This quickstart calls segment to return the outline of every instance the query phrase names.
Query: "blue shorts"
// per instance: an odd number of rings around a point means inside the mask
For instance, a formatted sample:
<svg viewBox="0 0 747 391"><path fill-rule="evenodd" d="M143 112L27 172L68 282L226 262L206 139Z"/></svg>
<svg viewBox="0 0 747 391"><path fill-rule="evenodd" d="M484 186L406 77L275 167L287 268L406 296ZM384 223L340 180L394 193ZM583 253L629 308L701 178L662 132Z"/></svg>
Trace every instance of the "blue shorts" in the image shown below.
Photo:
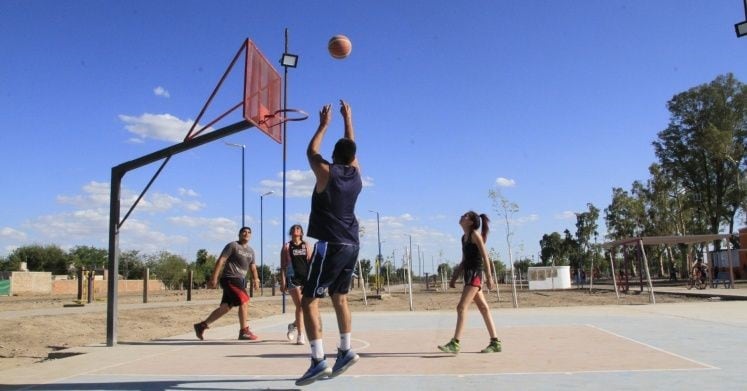
<svg viewBox="0 0 747 391"><path fill-rule="evenodd" d="M319 241L315 244L312 256L312 262L310 266L308 277L302 291L304 297L315 298L322 298L329 294L348 294L352 280L352 275L356 265L359 251L359 245L338 244Z"/></svg>

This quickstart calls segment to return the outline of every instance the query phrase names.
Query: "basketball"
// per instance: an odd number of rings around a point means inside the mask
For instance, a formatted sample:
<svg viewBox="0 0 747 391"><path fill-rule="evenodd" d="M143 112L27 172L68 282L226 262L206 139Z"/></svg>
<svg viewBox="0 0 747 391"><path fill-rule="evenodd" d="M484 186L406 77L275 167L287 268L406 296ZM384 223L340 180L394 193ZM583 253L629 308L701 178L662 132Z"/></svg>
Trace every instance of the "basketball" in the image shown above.
<svg viewBox="0 0 747 391"><path fill-rule="evenodd" d="M336 59L343 59L349 56L352 50L352 44L348 37L344 35L335 35L329 40L328 45L328 50L331 56Z"/></svg>

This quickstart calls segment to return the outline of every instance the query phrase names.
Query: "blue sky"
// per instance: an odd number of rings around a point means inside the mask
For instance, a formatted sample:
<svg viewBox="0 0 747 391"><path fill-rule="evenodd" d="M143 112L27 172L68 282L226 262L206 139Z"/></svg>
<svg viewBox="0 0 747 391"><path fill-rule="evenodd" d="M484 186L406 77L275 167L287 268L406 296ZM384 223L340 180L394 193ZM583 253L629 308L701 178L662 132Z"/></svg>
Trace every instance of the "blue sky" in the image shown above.
<svg viewBox="0 0 747 391"><path fill-rule="evenodd" d="M650 143L669 121L666 102L676 94L728 72L747 82L747 39L736 39L733 25L745 18L741 0L475 1L126 1L4 1L0 2L0 115L5 129L0 136L2 206L0 210L0 256L28 244L85 245L107 248L110 168L168 146L182 138L244 39L251 38L274 65L284 50L284 28L289 28L290 52L300 55L298 68L289 70L288 106L308 111L310 119L288 125L286 228L297 222L306 227L313 178L305 157L305 147L317 125L320 106L344 98L352 105L365 187L356 210L363 229L361 258L373 259L377 251L376 213L380 213L382 253L400 263L411 236L415 272L421 274L416 250L420 248L424 273L442 261L457 262L460 254L458 217L468 209L489 214L494 219L488 245L507 260L505 227L487 195L495 188L520 207L511 224L514 257L537 257L541 235L575 228L575 212L585 211L588 202L603 210L609 203L613 186L628 189L633 181L648 179L647 167L656 160ZM198 248L217 254L225 243L234 239L241 222L241 150L218 141L175 156L122 228L121 250L172 251L192 260ZM223 140L246 145L246 223L254 228L252 243L265 264L277 265L282 240L282 147L253 128ZM126 174L122 186L125 201L139 193L158 167L153 165ZM335 61L326 51L327 39L336 34L345 34L354 42L351 57ZM240 78L230 78L213 107L222 112L237 102L242 87ZM337 108L323 148L328 157L334 142L343 132ZM260 194L271 190L276 193L265 198L260 212Z"/></svg>

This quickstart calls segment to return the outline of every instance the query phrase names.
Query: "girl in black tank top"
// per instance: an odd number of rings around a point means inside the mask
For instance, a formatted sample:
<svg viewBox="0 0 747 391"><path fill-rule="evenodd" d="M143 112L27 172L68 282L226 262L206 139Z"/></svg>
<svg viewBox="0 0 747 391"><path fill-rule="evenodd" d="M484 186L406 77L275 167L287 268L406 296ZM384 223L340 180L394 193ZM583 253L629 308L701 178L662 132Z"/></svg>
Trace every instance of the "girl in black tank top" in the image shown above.
<svg viewBox="0 0 747 391"><path fill-rule="evenodd" d="M301 288L305 284L308 271L308 267L311 257L311 252L308 245L303 239L303 228L296 224L290 228L289 233L291 240L284 244L281 253L281 271L280 275L281 281L280 286L281 292L289 294L294 302L295 308L295 321L288 325L287 339L292 340L296 337L296 344L300 345L305 344L305 337L303 317L301 302Z"/></svg>
<svg viewBox="0 0 747 391"><path fill-rule="evenodd" d="M486 249L485 242L489 229L488 225L489 221L488 217L484 214L479 215L471 210L461 216L459 223L463 230L462 243L462 260L453 273L450 283L450 287L455 287L457 276L461 270L464 277L464 285L461 297L457 307L457 323L453 338L447 343L437 347L442 351L450 353L458 353L460 349L460 338L465 325L468 307L473 301L477 306L487 327L490 337L490 344L480 352L484 353L501 352L500 340L498 340L489 306L482 291L483 273L489 290L493 288L494 282L492 276L493 266Z"/></svg>

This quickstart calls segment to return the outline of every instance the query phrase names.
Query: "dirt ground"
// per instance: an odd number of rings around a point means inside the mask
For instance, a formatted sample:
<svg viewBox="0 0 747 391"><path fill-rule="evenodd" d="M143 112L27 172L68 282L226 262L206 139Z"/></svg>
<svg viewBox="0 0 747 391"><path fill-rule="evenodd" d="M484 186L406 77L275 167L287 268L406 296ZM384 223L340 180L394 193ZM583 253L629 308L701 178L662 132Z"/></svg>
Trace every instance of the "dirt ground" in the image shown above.
<svg viewBox="0 0 747 391"><path fill-rule="evenodd" d="M100 311L89 313L62 313L53 315L13 317L9 319L0 319L0 370L37 363L48 358L49 353L73 347L106 343L106 305L99 305ZM118 327L118 341L131 342L152 340L192 332L192 324L204 319L219 304L221 291L217 290L193 290L191 302L186 301L186 291L167 291L149 295L147 308L123 309L123 304L142 303L142 295L119 296ZM538 291L519 290L517 296L520 308L588 305L643 304L648 303L648 294L621 295L619 303L613 291L570 290ZM403 288L394 289L378 298L369 297L365 306L361 291L357 290L351 293L349 300L352 312L389 311L409 311L409 294L405 293ZM3 312L39 309L59 309L74 302L75 296L15 296L11 297L0 297L0 316ZM439 291L414 288L413 307L417 311L454 310L461 292L460 288ZM282 313L280 300L269 300L256 299L250 303L250 320ZM500 286L500 299L495 291L487 294L489 303L492 309L511 309L513 304L510 286ZM657 303L694 301L701 300L679 296L657 295ZM236 325L236 312L232 311L214 324L214 326ZM321 301L322 311L333 311L328 298ZM288 296L286 309L288 317L292 317L292 302ZM264 289L265 296L271 296L271 289ZM104 304L106 298L101 298L96 304Z"/></svg>

